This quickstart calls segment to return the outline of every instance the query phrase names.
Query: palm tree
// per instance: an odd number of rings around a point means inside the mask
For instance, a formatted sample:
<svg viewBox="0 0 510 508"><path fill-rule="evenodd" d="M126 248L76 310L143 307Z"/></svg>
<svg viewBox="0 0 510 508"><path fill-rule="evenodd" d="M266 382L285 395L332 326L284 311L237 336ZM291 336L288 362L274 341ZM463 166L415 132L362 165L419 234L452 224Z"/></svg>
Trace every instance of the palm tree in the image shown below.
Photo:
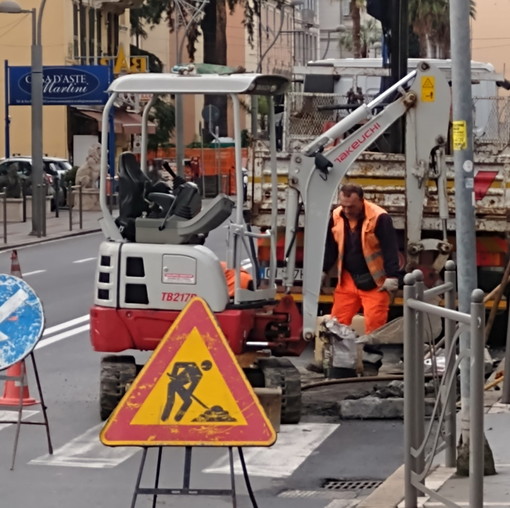
<svg viewBox="0 0 510 508"><path fill-rule="evenodd" d="M449 0L409 0L409 17L414 33L418 36L420 45L420 57L426 57L447 58L450 53L450 34L449 11ZM474 0L470 0L470 17L475 18L476 12Z"/></svg>
<svg viewBox="0 0 510 508"><path fill-rule="evenodd" d="M359 36L360 58L367 58L369 50L376 42L380 42L382 37L382 31L379 22L374 19L370 18L368 20L360 25ZM341 35L339 42L342 47L354 53L354 36L353 32L346 32Z"/></svg>

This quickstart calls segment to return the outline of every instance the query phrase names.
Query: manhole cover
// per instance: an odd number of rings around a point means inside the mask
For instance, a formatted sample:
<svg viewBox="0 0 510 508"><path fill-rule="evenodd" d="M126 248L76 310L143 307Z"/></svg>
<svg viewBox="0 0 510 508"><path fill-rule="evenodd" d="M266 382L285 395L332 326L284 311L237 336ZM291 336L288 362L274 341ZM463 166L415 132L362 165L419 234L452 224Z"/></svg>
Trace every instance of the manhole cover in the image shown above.
<svg viewBox="0 0 510 508"><path fill-rule="evenodd" d="M327 479L322 483L322 488L329 490L354 491L359 491L374 490L382 484L382 481L374 480L351 480Z"/></svg>

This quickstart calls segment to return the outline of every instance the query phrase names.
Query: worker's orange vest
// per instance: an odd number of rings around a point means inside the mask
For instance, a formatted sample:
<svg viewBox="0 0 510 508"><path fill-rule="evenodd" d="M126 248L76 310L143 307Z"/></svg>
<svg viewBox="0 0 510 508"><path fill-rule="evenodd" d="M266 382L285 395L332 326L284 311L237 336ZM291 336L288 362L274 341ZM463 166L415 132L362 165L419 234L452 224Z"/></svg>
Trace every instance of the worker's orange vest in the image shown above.
<svg viewBox="0 0 510 508"><path fill-rule="evenodd" d="M380 244L375 234L375 228L377 220L380 215L387 212L382 208L365 200L364 205L365 218L362 225L361 237L362 249L365 260L369 270L376 284L382 285L385 279L384 263L383 256ZM340 216L343 207L339 206L332 212L333 224L332 233L338 245L338 277L340 282L342 266L344 243L344 219Z"/></svg>
<svg viewBox="0 0 510 508"><path fill-rule="evenodd" d="M220 263L223 269L227 283L228 293L230 297L234 297L235 287L235 269L228 269L226 262L222 261ZM247 289L252 281L252 276L245 270L241 268L240 271L240 287L243 289Z"/></svg>

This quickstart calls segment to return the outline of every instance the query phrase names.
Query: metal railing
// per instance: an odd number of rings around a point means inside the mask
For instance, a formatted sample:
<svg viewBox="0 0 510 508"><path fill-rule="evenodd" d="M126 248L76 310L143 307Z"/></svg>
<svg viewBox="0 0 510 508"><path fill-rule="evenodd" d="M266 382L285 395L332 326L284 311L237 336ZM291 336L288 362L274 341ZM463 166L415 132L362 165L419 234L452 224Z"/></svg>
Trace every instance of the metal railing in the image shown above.
<svg viewBox="0 0 510 508"><path fill-rule="evenodd" d="M422 272L418 270L406 275L404 281L404 442L405 464L405 508L416 508L419 491L451 508L461 507L425 486L425 482L438 452L445 450L445 466L454 468L456 461L456 392L457 370L465 362L470 362L470 381L469 416L470 420L469 449L469 507L483 507L484 439L483 425L484 367L484 342L485 312L483 300L484 292L478 288L471 294L471 314L455 311L456 293L456 276L455 263L451 260L446 263L445 283L426 291ZM438 316L445 319L445 368L432 414L425 429L424 347L424 319L426 315ZM462 333L470 333L470 346L468 351L456 355L458 339ZM444 307L427 302L431 297L444 296Z"/></svg>

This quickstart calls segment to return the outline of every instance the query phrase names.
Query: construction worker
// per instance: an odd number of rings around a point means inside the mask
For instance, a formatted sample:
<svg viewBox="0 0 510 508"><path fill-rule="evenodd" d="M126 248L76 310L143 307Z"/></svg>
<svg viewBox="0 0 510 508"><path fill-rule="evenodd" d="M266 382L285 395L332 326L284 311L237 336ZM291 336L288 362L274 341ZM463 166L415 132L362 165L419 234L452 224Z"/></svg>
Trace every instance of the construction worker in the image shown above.
<svg viewBox="0 0 510 508"><path fill-rule="evenodd" d="M224 272L227 284L228 291L229 297L233 298L235 290L235 269L228 269L226 262L222 261L220 263ZM245 289L254 290L252 277L249 272L242 268L240 270L240 285L241 289Z"/></svg>
<svg viewBox="0 0 510 508"><path fill-rule="evenodd" d="M340 188L340 205L333 210L328 230L324 263L324 272L328 272L336 260L338 264L338 283L335 289L333 306L330 314L343 324L351 325L353 317L363 308L365 323L365 333L370 333L387 323L390 302L399 288L399 268L397 239L391 218L383 208L364 199L363 189L359 185L347 184Z"/></svg>

